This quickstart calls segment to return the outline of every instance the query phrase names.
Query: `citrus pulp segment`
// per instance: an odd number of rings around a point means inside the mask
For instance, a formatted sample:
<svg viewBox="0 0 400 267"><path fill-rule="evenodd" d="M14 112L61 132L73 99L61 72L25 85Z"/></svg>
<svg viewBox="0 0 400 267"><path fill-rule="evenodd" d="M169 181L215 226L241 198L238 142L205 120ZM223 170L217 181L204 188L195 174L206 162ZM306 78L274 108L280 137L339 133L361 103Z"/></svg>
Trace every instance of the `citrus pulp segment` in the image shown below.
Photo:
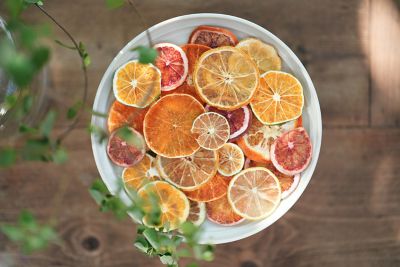
<svg viewBox="0 0 400 267"><path fill-rule="evenodd" d="M190 207L189 201L184 193L177 189L169 183L162 181L154 181L143 186L138 192L138 196L142 203L145 214L143 218L143 223L148 226L158 228L165 227L169 230L173 230L178 228L188 218ZM161 213L159 222L156 226L151 220L151 213L155 208L159 208Z"/></svg>
<svg viewBox="0 0 400 267"><path fill-rule="evenodd" d="M215 200L222 197L222 196L226 195L229 182L232 177L224 177L218 173L206 182L196 189L191 191L183 191L189 199L200 202L207 202Z"/></svg>
<svg viewBox="0 0 400 267"><path fill-rule="evenodd" d="M207 150L201 148L193 154L189 156L177 158L166 158L158 155L156 159L156 165L162 178L173 184L177 187L183 190L194 190L206 183L216 174L218 167L218 155L216 151Z"/></svg>
<svg viewBox="0 0 400 267"><path fill-rule="evenodd" d="M217 113L213 112L207 112L198 116L194 121L191 130L191 132L197 135L196 139L200 147L211 150L216 150L223 146L228 140L230 135L230 129L229 124L225 117Z"/></svg>
<svg viewBox="0 0 400 267"><path fill-rule="evenodd" d="M236 48L226 46L207 51L201 56L196 65L193 76L196 89L201 97L211 106L224 110L233 110L242 107L248 103L258 88L259 80L259 72L256 65L250 57Z"/></svg>
<svg viewBox="0 0 400 267"><path fill-rule="evenodd" d="M142 134L143 134L143 121L146 114L149 108L137 108L125 105L117 101L114 101L110 108L107 123L108 130L110 133L119 128L125 126L129 126L133 128Z"/></svg>
<svg viewBox="0 0 400 267"><path fill-rule="evenodd" d="M236 213L234 211L229 203L226 195L224 195L224 196L215 200L206 203L207 218L214 223L226 226L231 226L239 223L243 221L243 217L242 217Z"/></svg>
<svg viewBox="0 0 400 267"><path fill-rule="evenodd" d="M235 35L230 31L226 29L212 26L203 25L198 27L194 30L189 38L189 43L205 45L206 46L213 48L224 46L235 46L238 41Z"/></svg>
<svg viewBox="0 0 400 267"><path fill-rule="evenodd" d="M126 105L139 108L143 108L149 105L157 98L158 98L161 92L161 73L153 64L143 64L135 60L128 62L122 66L115 72L113 82L113 91L115 96L118 101Z"/></svg>
<svg viewBox="0 0 400 267"><path fill-rule="evenodd" d="M264 218L268 216L276 209L280 202L281 198L281 191L278 179L276 177L272 172L265 168L261 167L253 167L244 170L232 178L229 185L227 194L229 202L236 213L245 218L251 220L256 220Z"/></svg>
<svg viewBox="0 0 400 267"><path fill-rule="evenodd" d="M277 71L269 71L260 78L260 84L258 89L251 101L250 104L254 114L262 123L270 125L278 124L292 120L293 120L301 116L304 103L303 88L299 81L292 75L288 73Z"/></svg>
<svg viewBox="0 0 400 267"><path fill-rule="evenodd" d="M232 176L236 174L242 170L244 165L244 155L241 149L236 144L230 143L225 143L219 150L218 148L219 162L218 172L223 175L226 176Z"/></svg>
<svg viewBox="0 0 400 267"><path fill-rule="evenodd" d="M189 200L190 206L189 216L188 216L187 220L191 222L195 225L197 226L201 225L204 221L206 217L206 208L205 204L206 203Z"/></svg>
<svg viewBox="0 0 400 267"><path fill-rule="evenodd" d="M187 156L191 155L199 149L200 147L196 140L196 135L190 132L194 120L205 111L203 106L192 96L185 94L172 94L163 97L151 106L144 119L144 136L148 147L156 153L164 157L175 158Z"/></svg>

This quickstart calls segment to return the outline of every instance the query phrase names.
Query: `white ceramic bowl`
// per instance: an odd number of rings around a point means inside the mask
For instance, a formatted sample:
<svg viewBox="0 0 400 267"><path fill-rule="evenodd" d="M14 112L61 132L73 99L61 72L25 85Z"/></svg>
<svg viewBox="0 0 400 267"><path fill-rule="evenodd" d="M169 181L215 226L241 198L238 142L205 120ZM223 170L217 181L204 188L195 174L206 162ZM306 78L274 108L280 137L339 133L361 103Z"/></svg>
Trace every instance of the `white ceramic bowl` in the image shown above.
<svg viewBox="0 0 400 267"><path fill-rule="evenodd" d="M276 210L271 216L259 221L245 221L237 225L225 227L206 221L203 225L204 229L201 239L201 243L225 243L239 240L252 235L266 228L275 222L287 212L297 201L310 181L319 156L322 134L321 112L316 92L312 82L305 68L295 54L278 38L267 30L256 24L240 18L228 15L203 13L187 15L173 18L157 24L149 29L154 42L169 42L180 45L186 43L190 34L194 28L200 25L213 25L229 29L240 39L248 37L255 37L273 45L277 50L283 62L283 70L292 74L298 78L304 88L305 104L303 112L303 123L312 140L313 152L311 163L306 170L302 173L300 182L297 188L289 197L282 201ZM137 54L129 49L139 45L148 45L144 31L128 43L113 60L106 71L99 85L94 104L93 109L100 112L107 113L110 105L114 98L112 88L112 81L115 70L129 60L136 58ZM114 165L107 156L105 143L99 144L92 134L92 147L97 167L103 180L111 192L116 192L122 169ZM92 124L106 129L106 119L99 117L92 117ZM123 191L120 197L129 204L130 200Z"/></svg>

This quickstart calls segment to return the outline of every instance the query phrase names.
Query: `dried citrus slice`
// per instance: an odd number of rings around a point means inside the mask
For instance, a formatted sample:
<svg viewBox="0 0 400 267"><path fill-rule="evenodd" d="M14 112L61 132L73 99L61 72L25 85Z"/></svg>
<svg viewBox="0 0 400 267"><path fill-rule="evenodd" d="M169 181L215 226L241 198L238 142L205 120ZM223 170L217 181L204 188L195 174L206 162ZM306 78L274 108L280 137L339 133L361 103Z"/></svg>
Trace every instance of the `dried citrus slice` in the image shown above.
<svg viewBox="0 0 400 267"><path fill-rule="evenodd" d="M146 154L144 158L140 162L134 166L130 167L124 169L122 173L122 177L126 191L129 193L132 190L137 192L140 188L151 181L160 180L158 172L154 165L154 159L151 155Z"/></svg>
<svg viewBox="0 0 400 267"><path fill-rule="evenodd" d="M123 167L127 167L132 166L140 162L143 158L145 154L146 150L145 140L141 134L132 128L127 128L131 131L131 135L128 140L123 139L120 135L119 130L112 132L109 138L107 148L107 153L112 162L119 166Z"/></svg>
<svg viewBox="0 0 400 267"><path fill-rule="evenodd" d="M194 190L198 188L203 184L207 183L216 173L218 168L218 155L216 151L207 150L205 149L200 149L196 152L189 156L178 158L168 158L157 156L156 161L159 172L161 177L183 190Z"/></svg>
<svg viewBox="0 0 400 267"><path fill-rule="evenodd" d="M191 222L195 225L197 226L201 225L204 221L206 217L206 208L205 203L189 200L190 204L190 208L189 215L187 219L187 220Z"/></svg>
<svg viewBox="0 0 400 267"><path fill-rule="evenodd" d="M217 113L213 112L207 112L198 116L194 121L191 130L191 132L198 135L196 139L200 147L211 150L216 150L223 146L228 140L230 135L230 131L229 124L225 117Z"/></svg>
<svg viewBox="0 0 400 267"><path fill-rule="evenodd" d="M153 64L143 64L135 60L128 62L119 68L115 73L113 81L113 91L115 96L118 101L126 105L141 108L145 107L152 103L161 93L161 73Z"/></svg>
<svg viewBox="0 0 400 267"><path fill-rule="evenodd" d="M189 213L190 206L189 201L183 192L177 189L169 183L162 181L155 181L147 184L138 191L138 197L143 201L142 206L146 214L143 216L143 223L148 226L158 228L163 227L169 230L177 229L181 224L187 220ZM159 206L161 212L159 225L155 225L151 222L150 213L154 209L154 205Z"/></svg>
<svg viewBox="0 0 400 267"><path fill-rule="evenodd" d="M231 143L225 143L219 150L218 148L219 162L218 172L223 175L226 176L232 176L236 174L242 170L244 165L244 155L240 147L235 144Z"/></svg>
<svg viewBox="0 0 400 267"><path fill-rule="evenodd" d="M251 125L247 133L237 140L237 143L243 151L246 157L254 161L261 162L266 162L270 161L270 148L274 140L278 137L283 133L290 130L300 126L302 122L301 117L296 120L285 123L281 125L275 125L269 126L261 123L257 118L253 118Z"/></svg>
<svg viewBox="0 0 400 267"><path fill-rule="evenodd" d="M175 89L170 91L163 91L161 92L161 96L163 96L173 94L188 94L192 96L198 100L203 106L205 103L198 94L194 86L189 85L186 81L182 85Z"/></svg>
<svg viewBox="0 0 400 267"><path fill-rule="evenodd" d="M270 71L260 78L260 84L259 88L250 102L252 109L256 117L262 122L269 125L278 124L292 120L293 120L301 116L304 103L303 89L299 81L295 77L288 73L277 71Z"/></svg>
<svg viewBox="0 0 400 267"><path fill-rule="evenodd" d="M161 91L169 91L174 89L181 85L185 80L187 76L188 72L188 60L185 53L179 46L169 43L159 43L153 47L158 51L158 56L154 64L160 69L161 73Z"/></svg>
<svg viewBox="0 0 400 267"><path fill-rule="evenodd" d="M243 221L243 217L242 217L234 212L228 200L226 195L216 200L209 202L206 203L207 218L214 223L226 226L231 226L239 223Z"/></svg>
<svg viewBox="0 0 400 267"><path fill-rule="evenodd" d="M236 213L245 218L251 220L256 220L264 218L268 216L276 209L280 202L281 198L281 190L278 179L276 177L272 172L265 168L261 167L253 167L244 170L235 176L233 178L230 182L227 195L229 202Z"/></svg>
<svg viewBox="0 0 400 267"><path fill-rule="evenodd" d="M234 110L249 103L257 88L259 83L259 72L256 65L250 57L236 48L227 46L209 50L202 54L196 65L193 76L195 86L200 96L211 106L224 110Z"/></svg>
<svg viewBox="0 0 400 267"><path fill-rule="evenodd" d="M156 153L164 157L174 158L192 155L200 147L196 140L196 135L190 132L194 120L205 111L203 106L192 96L185 94L172 94L163 97L151 106L144 119L144 135L148 147Z"/></svg>
<svg viewBox="0 0 400 267"><path fill-rule="evenodd" d="M110 133L119 128L123 126L127 125L133 128L139 132L143 134L143 121L146 114L149 108L137 108L125 105L115 100L110 108L107 123L108 129Z"/></svg>
<svg viewBox="0 0 400 267"><path fill-rule="evenodd" d="M186 44L181 47L182 49L185 53L188 59L188 74L186 80L187 84L191 86L194 86L193 81L193 77L192 77L196 63L202 54L207 51L210 50L210 47L204 45L196 44Z"/></svg>
<svg viewBox="0 0 400 267"><path fill-rule="evenodd" d="M196 28L192 33L189 39L189 43L199 44L208 46L212 48L223 46L232 46L236 45L238 41L235 35L230 31L226 29L217 27L203 25Z"/></svg>
<svg viewBox="0 0 400 267"><path fill-rule="evenodd" d="M255 38L248 38L240 41L235 47L246 53L254 60L259 69L261 75L268 71L273 70L281 70L281 60L275 48L271 45L265 43Z"/></svg>
<svg viewBox="0 0 400 267"><path fill-rule="evenodd" d="M278 171L275 167L272 162L265 163L261 163L253 161L246 159L245 165L245 169L252 167L264 167L274 173L277 178L278 178L281 189L282 195L281 193L282 199L283 199L287 198L297 187L299 183L300 179L300 174L297 174L293 176L289 175L286 175Z"/></svg>
<svg viewBox="0 0 400 267"><path fill-rule="evenodd" d="M281 172L288 175L294 175L299 173L306 169L310 162L312 154L312 147L310 138L304 128L300 127L285 133L275 140L271 147L271 159L274 166Z"/></svg>
<svg viewBox="0 0 400 267"><path fill-rule="evenodd" d="M191 200L202 202L207 202L215 200L222 197L222 196L226 195L227 190L229 182L231 178L232 177L225 177L221 175L217 174L216 175L203 184L195 190L191 191L184 191L187 197Z"/></svg>

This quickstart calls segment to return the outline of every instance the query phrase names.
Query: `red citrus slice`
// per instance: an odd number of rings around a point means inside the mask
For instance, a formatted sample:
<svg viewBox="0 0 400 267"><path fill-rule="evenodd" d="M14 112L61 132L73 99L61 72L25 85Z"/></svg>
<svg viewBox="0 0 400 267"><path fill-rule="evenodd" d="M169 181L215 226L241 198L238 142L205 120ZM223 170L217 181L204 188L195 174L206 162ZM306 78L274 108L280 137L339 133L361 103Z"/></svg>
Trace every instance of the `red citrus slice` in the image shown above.
<svg viewBox="0 0 400 267"><path fill-rule="evenodd" d="M189 43L198 44L204 45L209 47L214 48L222 46L235 46L238 42L236 36L230 31L226 29L222 28L203 25L196 28L192 33L189 39Z"/></svg>
<svg viewBox="0 0 400 267"><path fill-rule="evenodd" d="M208 111L215 112L222 115L223 116L227 119L230 127L230 137L229 141L233 141L235 140L247 132L248 129L251 124L252 118L252 113L248 106L244 106L238 109L231 111L220 110L214 107L208 106L207 104L206 109Z"/></svg>
<svg viewBox="0 0 400 267"><path fill-rule="evenodd" d="M131 132L131 136L127 140L123 139L120 135L119 130L114 131L110 136L108 142L107 149L107 153L112 162L119 166L124 167L129 167L134 165L141 161L145 155L146 149L145 141L142 135L137 131L132 128L128 128Z"/></svg>
<svg viewBox="0 0 400 267"><path fill-rule="evenodd" d="M243 219L243 218L235 213L232 208L226 196L226 195L216 200L209 202L206 203L206 206L207 216L209 220L217 224L228 226L231 226L240 223Z"/></svg>
<svg viewBox="0 0 400 267"><path fill-rule="evenodd" d="M155 64L161 72L161 91L169 91L174 89L181 85L185 80L187 76L188 72L188 60L183 50L179 46L169 43L160 43L154 46L154 48L157 49L159 55L156 60Z"/></svg>
<svg viewBox="0 0 400 267"><path fill-rule="evenodd" d="M300 173L307 168L310 162L312 154L312 147L310 138L304 128L300 127L285 133L275 140L271 147L271 158L272 162L277 169L281 172L288 175L294 175Z"/></svg>
<svg viewBox="0 0 400 267"><path fill-rule="evenodd" d="M107 123L108 129L110 133L119 128L123 126L127 125L133 128L143 134L143 121L146 114L149 108L137 108L125 105L115 100L110 108Z"/></svg>
<svg viewBox="0 0 400 267"><path fill-rule="evenodd" d="M207 182L195 190L191 191L184 191L184 192L189 199L192 200L200 202L207 202L215 200L219 198L220 198L226 194L228 186L230 179L230 177L225 177L219 174L217 174Z"/></svg>
<svg viewBox="0 0 400 267"><path fill-rule="evenodd" d="M189 215L187 219L187 220L191 222L195 225L197 226L201 225L204 221L206 217L206 208L205 204L206 203L189 200L190 206Z"/></svg>

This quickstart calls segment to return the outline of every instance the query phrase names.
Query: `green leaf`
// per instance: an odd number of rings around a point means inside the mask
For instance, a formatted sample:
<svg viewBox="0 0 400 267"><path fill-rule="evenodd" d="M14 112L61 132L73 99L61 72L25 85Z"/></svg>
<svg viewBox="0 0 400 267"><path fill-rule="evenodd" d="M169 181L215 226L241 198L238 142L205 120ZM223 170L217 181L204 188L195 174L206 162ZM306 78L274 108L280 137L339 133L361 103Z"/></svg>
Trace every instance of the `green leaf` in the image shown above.
<svg viewBox="0 0 400 267"><path fill-rule="evenodd" d="M59 146L53 154L52 158L54 163L59 164L65 163L68 159L68 155L65 149Z"/></svg>
<svg viewBox="0 0 400 267"><path fill-rule="evenodd" d="M176 265L176 262L172 256L168 255L162 255L164 256L160 256L160 260L163 264L168 265Z"/></svg>
<svg viewBox="0 0 400 267"><path fill-rule="evenodd" d="M41 123L39 127L39 130L40 134L46 137L48 137L50 134L54 125L54 124L56 117L56 112L52 111L49 111L46 116L44 120Z"/></svg>
<svg viewBox="0 0 400 267"><path fill-rule="evenodd" d="M9 225L2 225L0 228L1 232L7 236L11 241L19 241L23 239L24 238L24 234L22 230L17 227Z"/></svg>
<svg viewBox="0 0 400 267"><path fill-rule="evenodd" d="M38 47L40 48L35 48L32 52L31 60L36 69L41 69L49 59L50 57L50 51L48 48L44 47Z"/></svg>
<svg viewBox="0 0 400 267"><path fill-rule="evenodd" d="M106 4L106 6L110 9L115 9L120 7L124 5L125 0L105 0Z"/></svg>
<svg viewBox="0 0 400 267"><path fill-rule="evenodd" d="M91 63L91 59L86 49L85 45L81 42L79 42L79 53L82 59L83 59L84 67L88 67Z"/></svg>
<svg viewBox="0 0 400 267"><path fill-rule="evenodd" d="M138 59L140 63L146 64L150 63L154 63L156 58L157 58L158 54L157 50L153 48L145 46L138 46L134 48L133 47L132 51L137 51L139 55L139 59Z"/></svg>
<svg viewBox="0 0 400 267"><path fill-rule="evenodd" d="M7 95L5 98L5 102L7 109L9 109L13 107L17 102L18 98L17 97L15 94L10 94L12 95Z"/></svg>
<svg viewBox="0 0 400 267"><path fill-rule="evenodd" d="M23 5L23 1L21 0L7 0L6 3L6 5L10 13L13 17L15 17L19 16L22 11L24 6Z"/></svg>
<svg viewBox="0 0 400 267"><path fill-rule="evenodd" d="M198 267L198 264L194 262L187 264L186 267Z"/></svg>
<svg viewBox="0 0 400 267"><path fill-rule="evenodd" d="M100 179L96 179L92 184L90 188L92 190L100 192L102 194L108 194L109 192L106 186L102 180Z"/></svg>
<svg viewBox="0 0 400 267"><path fill-rule="evenodd" d="M30 4L37 4L41 6L43 5L43 1L41 0L24 0L25 3Z"/></svg>
<svg viewBox="0 0 400 267"><path fill-rule="evenodd" d="M159 250L160 248L160 246L158 234L159 234L156 230L151 228L146 228L148 229L144 230L143 235L150 244L155 250Z"/></svg>
<svg viewBox="0 0 400 267"><path fill-rule="evenodd" d="M9 167L12 165L13 165L16 160L17 156L16 150L12 148L0 148L0 167Z"/></svg>
<svg viewBox="0 0 400 267"><path fill-rule="evenodd" d="M22 149L22 158L25 160L35 160L48 161L48 156L49 152L51 149L49 141L46 137L42 139L28 139Z"/></svg>
<svg viewBox="0 0 400 267"><path fill-rule="evenodd" d="M77 102L72 106L68 109L67 114L67 119L72 119L76 117L76 116L83 104L82 101L79 101Z"/></svg>
<svg viewBox="0 0 400 267"><path fill-rule="evenodd" d="M33 214L28 211L23 211L20 213L19 220L19 224L24 227L29 228L36 228L37 226L36 220L33 215Z"/></svg>
<svg viewBox="0 0 400 267"><path fill-rule="evenodd" d="M57 235L54 229L51 227L47 225L45 226L43 226L39 231L39 236L45 240L55 240L57 237Z"/></svg>
<svg viewBox="0 0 400 267"><path fill-rule="evenodd" d="M25 124L21 123L19 127L19 131L20 133L29 134L33 134L37 132L37 129L35 128L33 128Z"/></svg>
<svg viewBox="0 0 400 267"><path fill-rule="evenodd" d="M26 95L25 97L24 95L23 102L23 112L24 114L28 114L31 109L31 108L33 104L33 96L31 95Z"/></svg>
<svg viewBox="0 0 400 267"><path fill-rule="evenodd" d="M123 126L117 130L117 135L122 139L128 143L128 144L136 147L140 150L143 146L143 139L139 136L135 134L134 133L128 126Z"/></svg>
<svg viewBox="0 0 400 267"><path fill-rule="evenodd" d="M97 138L97 140L100 144L104 142L105 138L106 140L108 136L107 132L100 127L92 124L88 126L88 131L92 134Z"/></svg>
<svg viewBox="0 0 400 267"><path fill-rule="evenodd" d="M142 235L138 235L136 238L135 243L134 241L134 246L140 250L138 251L140 251L146 254L148 253L150 246L150 245L147 241Z"/></svg>

